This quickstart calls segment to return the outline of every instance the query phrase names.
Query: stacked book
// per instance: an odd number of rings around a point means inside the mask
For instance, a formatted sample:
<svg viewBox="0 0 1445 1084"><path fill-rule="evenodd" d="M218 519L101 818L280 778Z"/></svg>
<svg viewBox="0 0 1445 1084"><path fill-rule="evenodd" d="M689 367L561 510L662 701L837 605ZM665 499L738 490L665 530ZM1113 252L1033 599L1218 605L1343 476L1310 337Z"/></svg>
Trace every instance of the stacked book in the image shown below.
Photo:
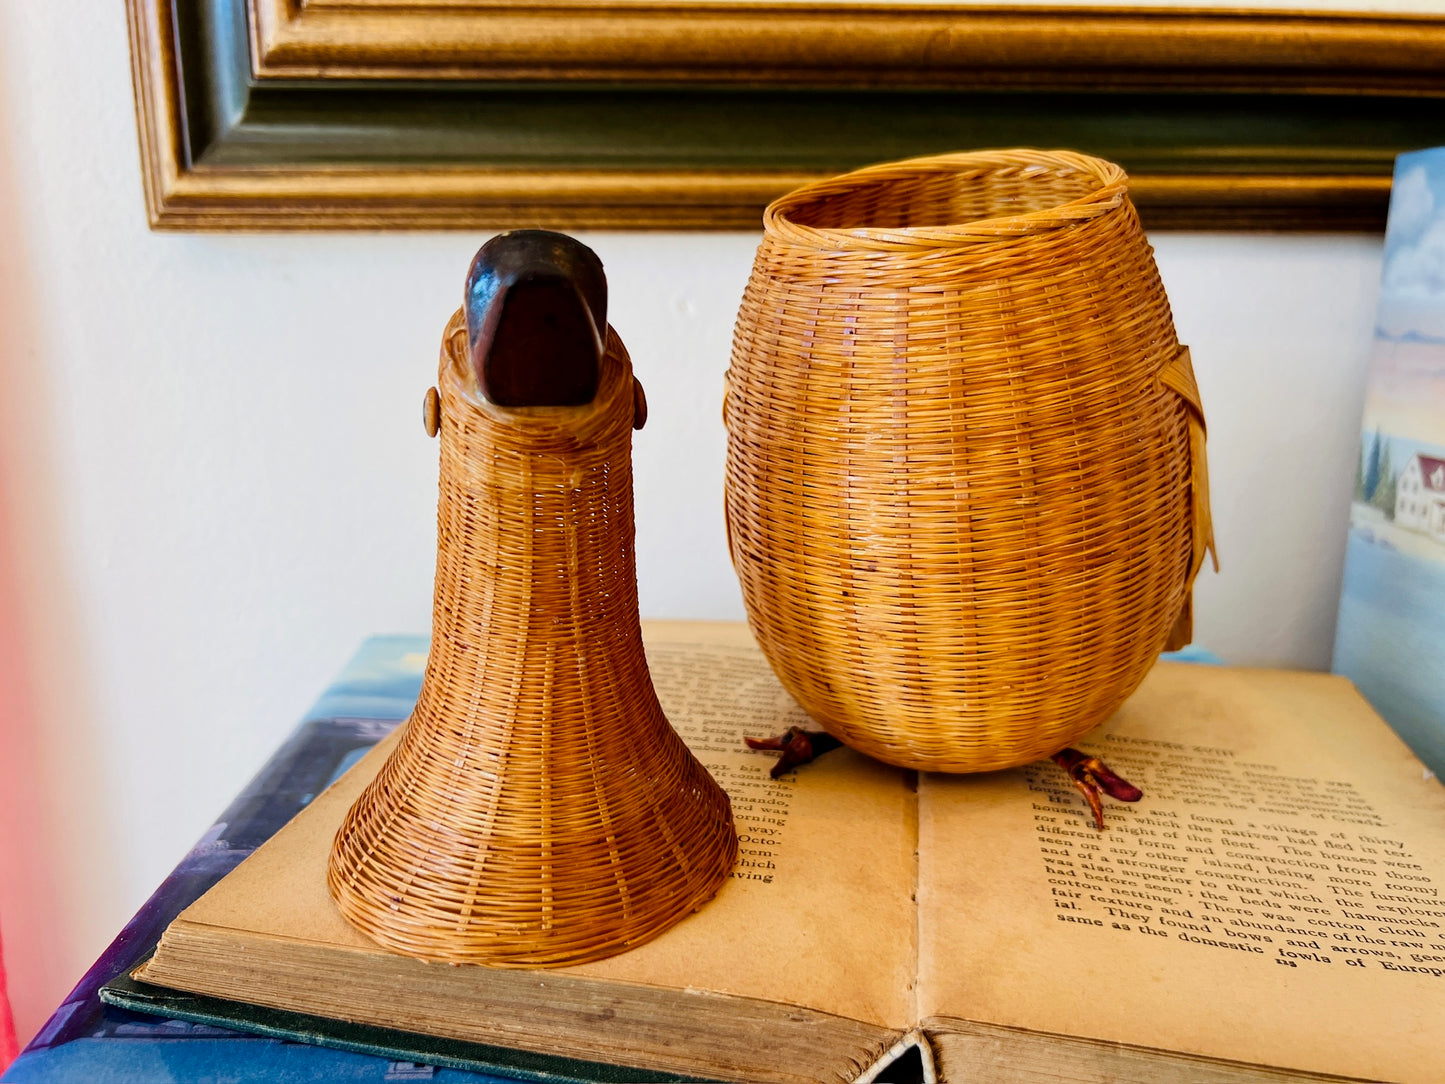
<svg viewBox="0 0 1445 1084"><path fill-rule="evenodd" d="M325 856L342 814L385 756L388 740L362 752L402 717L420 676L422 641L375 640L306 724L351 732L322 759L338 781L311 802L316 773L294 744L270 770L271 795L252 795L252 806L282 810L283 776L301 813L238 865L232 822L219 826L91 977L111 1004L177 1018L494 1075L481 1079L820 1081L1106 1080L1441 1079L1445 1071L1436 1031L1445 1014L1445 792L1343 678L1162 662L1122 711L1084 744L1146 792L1137 806L1112 806L1099 833L1067 777L1049 762L990 775L944 776L893 769L842 748L773 781L770 756L748 750L741 739L807 723L738 625L654 625L647 650L655 684L672 723L733 798L742 858L716 900L652 942L602 962L541 971L430 964L382 951L340 919L325 890ZM53 1033L5 1079L39 1079L40 1060L68 1049ZM200 869L236 868L172 920L177 896L195 895ZM77 1031L116 1017L112 1007Z"/></svg>

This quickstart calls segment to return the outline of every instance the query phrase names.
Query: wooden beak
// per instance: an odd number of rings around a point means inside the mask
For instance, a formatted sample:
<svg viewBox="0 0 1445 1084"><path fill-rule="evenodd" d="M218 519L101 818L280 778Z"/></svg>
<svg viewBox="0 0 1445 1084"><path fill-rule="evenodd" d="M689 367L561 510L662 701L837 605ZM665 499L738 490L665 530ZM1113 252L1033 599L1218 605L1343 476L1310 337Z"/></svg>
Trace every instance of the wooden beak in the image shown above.
<svg viewBox="0 0 1445 1084"><path fill-rule="evenodd" d="M607 285L600 260L588 247L563 234L540 230L519 230L496 236L478 251L467 276L465 302L469 358L479 391L489 402L506 407L581 405L592 401L597 392L606 332Z"/></svg>

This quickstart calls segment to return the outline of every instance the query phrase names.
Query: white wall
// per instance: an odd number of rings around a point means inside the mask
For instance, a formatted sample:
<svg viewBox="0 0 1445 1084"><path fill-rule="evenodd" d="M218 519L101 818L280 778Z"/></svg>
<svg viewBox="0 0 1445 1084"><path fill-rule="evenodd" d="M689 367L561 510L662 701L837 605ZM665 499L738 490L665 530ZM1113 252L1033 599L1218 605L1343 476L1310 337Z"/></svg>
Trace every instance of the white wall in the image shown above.
<svg viewBox="0 0 1445 1084"><path fill-rule="evenodd" d="M367 633L427 630L436 448L421 432L419 400L434 376L437 344L478 235L166 236L146 231L139 178L122 4L0 4L0 652L0 921L20 1031L28 1036L119 926L260 763ZM1327 666L1380 248L1376 237L1164 235L1154 239L1183 340L1190 343L1209 415L1218 541L1226 572L1200 587L1197 637L1235 662ZM644 615L738 617L742 610L722 539L719 399L733 316L756 240L752 235L588 235L611 276L613 314L650 394L652 421L636 442L641 593Z"/></svg>

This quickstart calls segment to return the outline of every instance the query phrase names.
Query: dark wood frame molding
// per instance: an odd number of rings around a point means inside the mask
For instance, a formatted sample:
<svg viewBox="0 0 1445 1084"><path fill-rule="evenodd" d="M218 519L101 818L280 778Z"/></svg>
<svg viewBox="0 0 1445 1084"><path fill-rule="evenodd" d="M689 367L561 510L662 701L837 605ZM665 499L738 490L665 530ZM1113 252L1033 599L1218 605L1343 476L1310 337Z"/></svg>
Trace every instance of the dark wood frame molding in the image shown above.
<svg viewBox="0 0 1445 1084"><path fill-rule="evenodd" d="M1395 154L1445 141L1445 18L1192 9L989 7L907 3L754 3L707 0L530 0L127 0L144 179L150 223L160 229L500 228L533 224L568 229L754 229L765 201L799 183L873 161L984 146L1066 146L1114 158L1130 171L1141 212L1150 228L1381 229Z"/></svg>

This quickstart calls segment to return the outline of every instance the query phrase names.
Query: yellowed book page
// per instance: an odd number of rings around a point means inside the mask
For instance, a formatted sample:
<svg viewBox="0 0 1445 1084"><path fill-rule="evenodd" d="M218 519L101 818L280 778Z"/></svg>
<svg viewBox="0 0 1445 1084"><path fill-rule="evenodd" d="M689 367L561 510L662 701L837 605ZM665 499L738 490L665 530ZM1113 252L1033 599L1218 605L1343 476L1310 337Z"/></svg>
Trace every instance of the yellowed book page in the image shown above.
<svg viewBox="0 0 1445 1084"><path fill-rule="evenodd" d="M1421 1082L1445 1079L1445 792L1344 679L1331 676L1161 664L1117 716L1082 744L1145 791L1134 807L1106 801L1107 829L1097 833L1064 773L1049 762L983 777L924 777L920 782L920 1013L1315 1072Z"/></svg>
<svg viewBox="0 0 1445 1084"><path fill-rule="evenodd" d="M782 689L741 626L665 626L656 633L686 636L691 642L653 639L649 628L648 657L660 698L672 722L732 797L742 859L714 901L655 940L610 960L564 969L566 973L625 982L704 990L795 1004L894 1029L912 1024L911 986L916 955L915 911L911 899L915 874L916 806L910 776L844 749L829 753L802 771L775 782L767 777L775 757L745 749L741 737L774 735L808 720ZM324 888L327 853L343 814L381 764L378 749L181 916L188 921L337 946L358 953L383 952L342 920Z"/></svg>

